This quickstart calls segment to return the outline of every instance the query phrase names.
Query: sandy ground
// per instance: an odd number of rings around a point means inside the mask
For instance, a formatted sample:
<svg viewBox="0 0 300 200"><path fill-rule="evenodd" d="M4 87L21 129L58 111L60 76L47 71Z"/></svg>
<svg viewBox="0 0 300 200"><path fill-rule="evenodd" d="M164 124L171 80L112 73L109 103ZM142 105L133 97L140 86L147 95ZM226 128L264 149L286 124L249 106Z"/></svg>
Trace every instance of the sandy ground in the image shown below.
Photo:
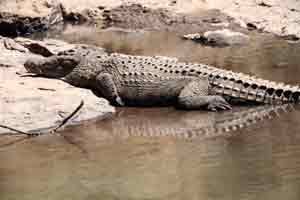
<svg viewBox="0 0 300 200"><path fill-rule="evenodd" d="M1 48L0 60L0 124L11 126L23 130L29 130L43 128L52 126L58 123L78 106L82 99L85 103L82 109L72 121L72 123L77 123L82 120L86 120L104 117L114 113L114 108L104 99L96 97L90 90L77 88L70 85L62 81L58 80L42 78L22 77L20 75L26 72L23 66L23 64L28 57L34 56L38 56L31 53L20 45L18 47L19 51L6 49L7 45L4 45L7 39L3 38L0 38L0 50ZM43 43L47 46L54 52L59 49L72 47L72 45L65 44L62 42L49 41ZM0 128L0 133L7 132L9 131ZM24 39L19 38L20 43L24 43ZM28 43L31 41L26 39L25 41ZM12 43L15 41L11 40L9 41ZM26 52L19 52L23 50Z"/></svg>

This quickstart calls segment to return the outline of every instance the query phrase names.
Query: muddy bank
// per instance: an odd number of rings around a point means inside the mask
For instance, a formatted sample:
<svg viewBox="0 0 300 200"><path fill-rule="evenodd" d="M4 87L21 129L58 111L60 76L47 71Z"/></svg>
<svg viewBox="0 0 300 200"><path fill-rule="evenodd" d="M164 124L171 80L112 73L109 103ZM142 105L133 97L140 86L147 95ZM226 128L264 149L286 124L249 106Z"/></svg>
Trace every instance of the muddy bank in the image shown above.
<svg viewBox="0 0 300 200"><path fill-rule="evenodd" d="M189 13L182 13L177 5L176 1L167 1L164 3L156 4L150 1L133 1L129 3L125 3L121 1L112 2L108 1L95 1L94 3L82 1L77 1L78 4L70 3L72 1L42 1L24 0L19 2L9 1L0 4L0 35L15 37L22 35L27 35L35 32L46 31L50 29L63 29L59 22L78 24L86 24L96 26L99 28L103 28L115 27L127 29L133 29L174 31L181 33L203 32L207 30L214 30L221 27L234 28L240 27L235 23L233 18L229 17L216 9L199 11L196 15Z"/></svg>
<svg viewBox="0 0 300 200"><path fill-rule="evenodd" d="M201 32L204 30L215 30L213 27L217 26L225 28L232 28L231 26L247 29L256 29L262 31L274 33L289 40L298 40L300 36L299 20L300 16L300 4L295 0L286 1L272 0L250 0L244 1L240 0L236 1L231 0L223 1L219 0L209 1L161 0L163 1L143 0L116 1L108 0L90 0L86 1L78 0L73 1L63 0L44 0L40 1L30 0L12 1L5 0L0 3L0 35L15 36L27 34L34 32L46 30L50 28L62 28L56 26L58 22L87 23L101 28L105 28L113 26L129 29L158 29L188 33L197 32Z"/></svg>
<svg viewBox="0 0 300 200"><path fill-rule="evenodd" d="M104 20L103 26L106 28L111 27L116 27L126 29L141 30L148 30L171 31L180 34L198 32L203 32L207 30L215 30L219 28L226 27L233 29L239 30L243 29L239 27L239 25L235 23L234 19L224 14L217 10L209 10L203 11L198 15L194 15L175 13L170 11L166 9L154 9L143 6L139 4L133 4L129 5L122 5L113 9L109 10L103 14ZM245 28L244 31L248 31Z"/></svg>
<svg viewBox="0 0 300 200"><path fill-rule="evenodd" d="M26 72L22 64L30 57L41 56L30 51L30 46L34 45L39 46L43 49L48 49L48 53L55 53L58 51L72 48L75 46L61 41L49 40L42 42L38 42L27 39L20 38L14 39L16 40L0 37L0 50L1 48L0 58L0 124L2 124L25 130L37 129L52 126L58 123L71 112L74 110L81 100L85 100L85 105L79 114L73 119L72 123L77 123L83 120L87 120L99 117L99 118L107 116L113 113L114 109L106 100L97 97L89 90L76 88L62 81L58 80L35 77L25 77L21 76ZM9 131L0 128L0 133Z"/></svg>
<svg viewBox="0 0 300 200"><path fill-rule="evenodd" d="M51 28L56 28L61 29L61 27L56 25L61 22L80 24L84 23L97 26L101 28L105 28L113 26L131 29L161 29L166 30L187 29L191 31L200 25L206 28L203 24L201 19L191 19L189 15L185 16L176 14L180 10L176 1L165 0L160 2L156 1L139 0L131 1L113 1L109 0L103 1L70 1L48 0L37 1L33 0L23 0L19 1L15 0L10 1L6 0L0 3L0 35L14 37L22 35L27 35L35 32L46 31ZM216 18L223 17L220 13L212 13ZM182 25L185 27L180 27Z"/></svg>
<svg viewBox="0 0 300 200"><path fill-rule="evenodd" d="M169 11L174 14L180 13L186 16L192 15L199 16L208 11L213 10L219 10L219 13L214 13L214 17L218 18L220 14L230 16L242 26L245 28L256 29L263 31L269 32L295 40L300 37L300 24L299 20L300 16L300 2L296 0L283 1L277 0L211 0L207 1L201 0L190 0L192 1L182 0L132 0L122 1L102 0L96 1L92 0L84 1L78 0L76 1L62 1L62 4L66 11L66 14L72 16L77 16L78 19L85 19L87 20L96 19L96 21L106 20L106 12L115 12L118 8L132 4L139 4L145 7L156 10L163 9ZM134 14L133 18L137 18L134 20L139 20L140 16ZM145 12L144 8L139 11ZM130 17L130 14L124 17ZM122 21L125 19L118 18Z"/></svg>

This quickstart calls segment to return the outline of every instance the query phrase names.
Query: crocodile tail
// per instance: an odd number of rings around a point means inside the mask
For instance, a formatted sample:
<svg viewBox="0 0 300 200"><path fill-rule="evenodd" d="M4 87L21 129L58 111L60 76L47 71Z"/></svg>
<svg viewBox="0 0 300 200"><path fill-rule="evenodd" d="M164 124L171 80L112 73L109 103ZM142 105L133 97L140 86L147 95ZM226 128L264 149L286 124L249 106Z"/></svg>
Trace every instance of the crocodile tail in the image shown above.
<svg viewBox="0 0 300 200"><path fill-rule="evenodd" d="M235 131L243 129L251 126L260 122L264 120L271 119L276 117L280 117L283 114L294 110L293 104L282 104L280 105L266 105L260 106L253 108L244 110L244 111L233 113L229 113L230 116L225 116L220 119L217 119L214 126L202 127L198 129L189 130L184 134L184 138L211 138L219 136L225 136L232 135Z"/></svg>
<svg viewBox="0 0 300 200"><path fill-rule="evenodd" d="M300 86L292 86L287 84L270 81L257 78L240 73L227 73L222 70L209 74L209 81L215 93L243 99L248 100L270 104L281 102L281 103L294 102L299 102L300 94Z"/></svg>

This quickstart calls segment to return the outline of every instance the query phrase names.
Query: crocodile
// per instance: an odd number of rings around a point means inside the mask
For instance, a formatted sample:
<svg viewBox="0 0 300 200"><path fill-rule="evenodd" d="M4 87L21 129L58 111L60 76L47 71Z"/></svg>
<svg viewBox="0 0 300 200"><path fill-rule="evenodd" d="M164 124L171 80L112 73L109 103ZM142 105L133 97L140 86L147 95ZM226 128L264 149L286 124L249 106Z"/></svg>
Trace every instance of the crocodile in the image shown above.
<svg viewBox="0 0 300 200"><path fill-rule="evenodd" d="M23 64L28 72L41 76L60 79L76 87L89 88L96 94L107 99L112 105L119 106L149 106L172 105L181 109L206 109L214 111L231 109L231 105L228 101L235 100L246 101L267 104L298 102L300 94L300 90L298 86L292 86L287 84L266 80L249 75L218 68L204 64L181 62L174 58L158 56L138 56L115 53L103 53L102 49L84 47L79 47L64 51L50 57L34 58L30 58Z"/></svg>

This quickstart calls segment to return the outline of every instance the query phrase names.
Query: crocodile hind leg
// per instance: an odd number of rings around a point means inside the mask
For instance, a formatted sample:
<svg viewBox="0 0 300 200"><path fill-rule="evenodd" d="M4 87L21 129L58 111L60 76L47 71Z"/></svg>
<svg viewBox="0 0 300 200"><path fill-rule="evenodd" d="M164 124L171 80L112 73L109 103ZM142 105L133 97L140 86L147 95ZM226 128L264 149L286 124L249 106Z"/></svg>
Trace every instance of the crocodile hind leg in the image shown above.
<svg viewBox="0 0 300 200"><path fill-rule="evenodd" d="M209 84L207 80L197 80L191 82L184 87L180 93L178 97L178 104L177 106L182 109L201 109L205 108L212 111L223 110L231 109L231 107L229 103L221 96L213 95L209 95Z"/></svg>
<svg viewBox="0 0 300 200"><path fill-rule="evenodd" d="M96 78L96 83L94 91L98 94L101 94L101 96L107 99L113 105L120 106L124 106L124 104L118 93L117 88L111 75L112 74L106 73L100 73Z"/></svg>

